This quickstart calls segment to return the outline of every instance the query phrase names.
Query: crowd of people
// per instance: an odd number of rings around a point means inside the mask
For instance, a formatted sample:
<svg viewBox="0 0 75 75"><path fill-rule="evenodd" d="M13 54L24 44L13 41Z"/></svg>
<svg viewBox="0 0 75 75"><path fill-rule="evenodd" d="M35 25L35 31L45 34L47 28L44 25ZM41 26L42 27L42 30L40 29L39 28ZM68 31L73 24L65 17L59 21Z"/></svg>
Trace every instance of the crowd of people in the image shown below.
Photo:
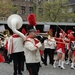
<svg viewBox="0 0 75 75"><path fill-rule="evenodd" d="M75 39L74 32L72 30L68 30L66 34L62 29L61 29L59 33L59 37L55 36L57 35L56 33L53 37L53 30L51 29L45 33L41 35L39 30L31 29L26 33L23 29L21 32L26 36L25 40L24 40L18 35L14 33L12 34L14 35L7 36L4 38L1 37L0 40L0 58L0 62L8 63L10 64L13 60L13 68L14 72L13 75L22 75L22 71L24 71L24 64L26 64L26 67L29 72L30 75L38 75L39 69L42 65L40 63L44 64L46 67L48 63L52 65L55 68L59 67L63 69L66 69L64 65L65 62L66 65L71 63L71 69L75 69ZM46 56L49 56L49 62L47 61L48 57ZM56 54L56 58L54 58L55 52ZM2 52L3 50L3 53L1 53ZM58 62L58 66L57 64Z"/></svg>

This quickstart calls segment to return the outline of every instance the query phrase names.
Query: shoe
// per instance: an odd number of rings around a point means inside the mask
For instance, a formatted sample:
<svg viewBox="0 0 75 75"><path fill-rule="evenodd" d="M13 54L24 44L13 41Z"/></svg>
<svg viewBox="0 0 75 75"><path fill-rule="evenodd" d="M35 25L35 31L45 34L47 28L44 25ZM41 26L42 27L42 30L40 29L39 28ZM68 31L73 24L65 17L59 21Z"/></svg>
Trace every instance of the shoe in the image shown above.
<svg viewBox="0 0 75 75"><path fill-rule="evenodd" d="M45 63L43 64L47 66L47 64Z"/></svg>
<svg viewBox="0 0 75 75"><path fill-rule="evenodd" d="M57 68L56 67L53 63L53 68Z"/></svg>
<svg viewBox="0 0 75 75"><path fill-rule="evenodd" d="M18 73L18 75L22 75L22 73Z"/></svg>
<svg viewBox="0 0 75 75"><path fill-rule="evenodd" d="M13 73L13 75L17 75L17 73Z"/></svg>
<svg viewBox="0 0 75 75"><path fill-rule="evenodd" d="M56 68L56 61L54 61L53 68Z"/></svg>
<svg viewBox="0 0 75 75"><path fill-rule="evenodd" d="M70 62L66 62L66 63L68 66Z"/></svg>
<svg viewBox="0 0 75 75"><path fill-rule="evenodd" d="M4 63L9 63L9 61L5 61Z"/></svg>
<svg viewBox="0 0 75 75"><path fill-rule="evenodd" d="M53 65L53 62L48 63L52 65Z"/></svg>
<svg viewBox="0 0 75 75"><path fill-rule="evenodd" d="M61 67L59 64L58 67Z"/></svg>
<svg viewBox="0 0 75 75"><path fill-rule="evenodd" d="M69 60L71 64L72 62L71 58L70 60Z"/></svg>
<svg viewBox="0 0 75 75"><path fill-rule="evenodd" d="M75 67L71 67L71 69L75 69Z"/></svg>
<svg viewBox="0 0 75 75"><path fill-rule="evenodd" d="M42 65L39 65L39 67L42 67Z"/></svg>
<svg viewBox="0 0 75 75"><path fill-rule="evenodd" d="M61 66L61 69L65 69L65 67L63 66Z"/></svg>
<svg viewBox="0 0 75 75"><path fill-rule="evenodd" d="M22 68L21 71L24 71L24 68Z"/></svg>

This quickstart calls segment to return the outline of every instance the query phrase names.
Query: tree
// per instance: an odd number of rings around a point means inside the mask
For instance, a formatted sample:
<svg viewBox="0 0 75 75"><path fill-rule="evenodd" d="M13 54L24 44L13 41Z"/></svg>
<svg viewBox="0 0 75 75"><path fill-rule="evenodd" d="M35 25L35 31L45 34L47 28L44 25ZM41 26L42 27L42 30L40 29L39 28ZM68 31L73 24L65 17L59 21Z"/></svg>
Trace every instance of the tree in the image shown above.
<svg viewBox="0 0 75 75"><path fill-rule="evenodd" d="M16 12L17 12L17 8L13 6L12 2L10 1L12 0L0 0L0 17L7 17L12 14Z"/></svg>
<svg viewBox="0 0 75 75"><path fill-rule="evenodd" d="M40 21L46 21L57 22L58 21L59 22L63 20L61 19L65 19L65 21L66 21L71 18L73 19L71 20L75 19L75 14L72 12L68 12L69 8L70 8L69 3L69 1L67 0L55 0L51 1L47 1L49 2L45 1L42 3L41 4L43 10L43 14L39 15L40 14L36 14L38 15L37 20ZM39 12L39 11L38 10L38 12Z"/></svg>

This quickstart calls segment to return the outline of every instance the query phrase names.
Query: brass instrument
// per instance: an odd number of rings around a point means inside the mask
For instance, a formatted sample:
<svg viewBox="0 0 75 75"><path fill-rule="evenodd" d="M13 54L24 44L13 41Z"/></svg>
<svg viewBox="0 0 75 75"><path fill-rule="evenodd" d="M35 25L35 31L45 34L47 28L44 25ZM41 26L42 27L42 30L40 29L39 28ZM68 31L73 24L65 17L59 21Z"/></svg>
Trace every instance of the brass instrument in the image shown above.
<svg viewBox="0 0 75 75"><path fill-rule="evenodd" d="M47 38L50 39L53 35L51 31L48 31L47 34Z"/></svg>
<svg viewBox="0 0 75 75"><path fill-rule="evenodd" d="M10 26L8 27L12 29L12 31L20 36L24 39L25 39L25 35L18 31L17 29L20 29L23 23L23 22L22 18L18 15L17 14L13 14L9 16L7 20L7 25Z"/></svg>
<svg viewBox="0 0 75 75"><path fill-rule="evenodd" d="M8 29L6 29L3 33L4 37L6 37L10 35L10 33Z"/></svg>

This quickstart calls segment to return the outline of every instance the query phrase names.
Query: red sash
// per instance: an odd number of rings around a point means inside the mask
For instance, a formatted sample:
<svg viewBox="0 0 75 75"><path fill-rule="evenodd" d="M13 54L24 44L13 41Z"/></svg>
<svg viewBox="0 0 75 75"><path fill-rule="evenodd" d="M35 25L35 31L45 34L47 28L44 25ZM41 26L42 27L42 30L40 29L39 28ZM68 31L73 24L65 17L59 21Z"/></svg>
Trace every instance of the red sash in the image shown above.
<svg viewBox="0 0 75 75"><path fill-rule="evenodd" d="M9 54L12 54L13 52L13 38L17 38L21 36L14 34L13 33L11 40L9 47Z"/></svg>
<svg viewBox="0 0 75 75"><path fill-rule="evenodd" d="M26 41L30 41L30 42L32 41L28 40L28 38L32 38L34 40L35 44L34 46L38 48L36 45L38 42L39 44L39 40L38 40L31 36L27 36L24 42ZM24 44L24 43L23 42L23 44Z"/></svg>
<svg viewBox="0 0 75 75"><path fill-rule="evenodd" d="M21 37L19 35L15 34L12 35L13 38L16 38Z"/></svg>

